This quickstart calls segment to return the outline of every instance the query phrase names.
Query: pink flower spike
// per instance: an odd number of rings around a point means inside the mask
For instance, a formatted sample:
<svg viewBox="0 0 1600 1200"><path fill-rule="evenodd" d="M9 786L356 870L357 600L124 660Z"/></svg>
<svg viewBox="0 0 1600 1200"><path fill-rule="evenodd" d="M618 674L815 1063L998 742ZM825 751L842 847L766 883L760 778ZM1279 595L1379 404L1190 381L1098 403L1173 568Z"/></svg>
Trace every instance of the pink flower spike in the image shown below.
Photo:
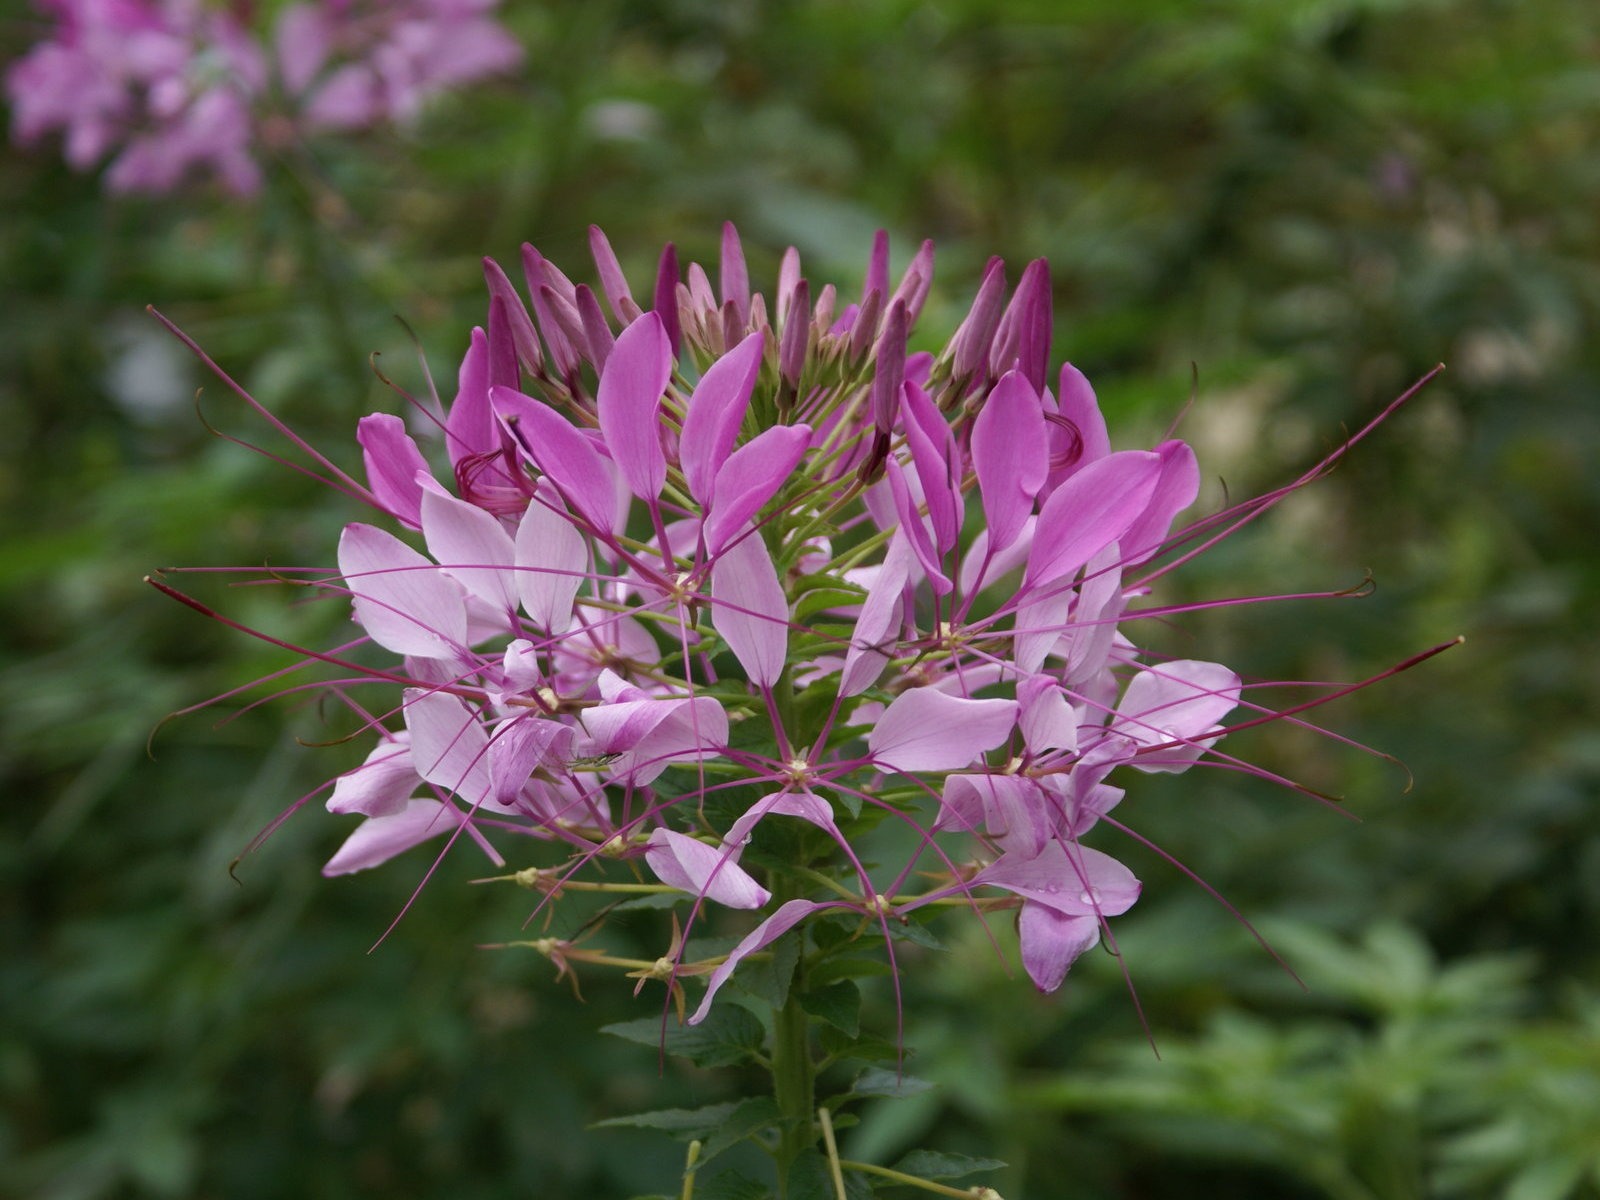
<svg viewBox="0 0 1600 1200"><path fill-rule="evenodd" d="M713 623L754 685L770 688L783 672L787 656L789 611L787 598L759 532L752 532L732 542L716 559L712 568L711 586Z"/></svg>
<svg viewBox="0 0 1600 1200"><path fill-rule="evenodd" d="M519 524L514 543L517 583L522 605L530 620L555 638L571 629L575 598L585 578L588 561L584 539L571 520L559 498L541 493L530 503Z"/></svg>
<svg viewBox="0 0 1600 1200"><path fill-rule="evenodd" d="M989 546L992 552L1002 551L1016 539L1026 518L1032 514L1034 498L1045 482L1047 463L1045 425L1039 393L1020 372L1012 369L1001 378L983 404L971 431L971 452L990 535Z"/></svg>
<svg viewBox="0 0 1600 1200"><path fill-rule="evenodd" d="M1079 471L1053 492L1039 514L1023 588L1042 588L1074 572L1107 545L1119 538L1148 506L1163 467L1160 456L1152 452L1126 451L1110 455Z"/></svg>
<svg viewBox="0 0 1600 1200"><path fill-rule="evenodd" d="M738 865L739 848L714 847L686 835L664 828L656 828L647 842L646 861L659 880L669 886L707 898L734 909L753 909L761 907L771 898L771 894Z"/></svg>
<svg viewBox="0 0 1600 1200"><path fill-rule="evenodd" d="M763 335L759 331L744 338L737 346L711 364L697 384L689 401L678 445L680 461L692 496L703 505L710 504L715 476L732 451L759 373L763 354Z"/></svg>
<svg viewBox="0 0 1600 1200"><path fill-rule="evenodd" d="M898 411L906 361L907 317L904 302L897 301L889 310L877 348L877 360L871 394L871 408L874 425L880 434L887 434L893 429Z"/></svg>
<svg viewBox="0 0 1600 1200"><path fill-rule="evenodd" d="M1067 915L1034 901L1024 901L1017 919L1021 953L1025 970L1040 992L1050 994L1059 988L1073 962L1100 942L1100 919L1093 915Z"/></svg>
<svg viewBox="0 0 1600 1200"><path fill-rule="evenodd" d="M460 586L446 577L433 562L383 530L362 523L345 526L338 548L338 568L353 596L355 618L374 642L396 653L424 658L454 658L467 640L466 602Z"/></svg>
<svg viewBox="0 0 1600 1200"><path fill-rule="evenodd" d="M876 292L880 297L888 295L889 241L887 231L880 229L875 232L863 289L863 308L867 303L867 298Z"/></svg>
<svg viewBox="0 0 1600 1200"><path fill-rule="evenodd" d="M492 301L498 300L503 304L505 316L517 355L524 369L531 375L537 375L543 369L543 354L531 317L510 280L498 263L486 256L482 261L485 279ZM519 381L514 379L495 379L509 386L516 386Z"/></svg>
<svg viewBox="0 0 1600 1200"><path fill-rule="evenodd" d="M521 253L525 279L540 330L549 349L550 358L557 374L563 378L568 378L578 369L579 357L541 289L548 287L558 291L549 265L535 247L526 243L521 247Z"/></svg>
<svg viewBox="0 0 1600 1200"><path fill-rule="evenodd" d="M661 403L671 372L673 353L660 318L653 312L636 319L618 338L599 383L597 405L600 428L619 470L636 497L653 502L659 495L666 478L666 459L660 442L659 417Z"/></svg>
<svg viewBox="0 0 1600 1200"><path fill-rule="evenodd" d="M838 903L824 903L796 898L785 903L740 941L708 978L707 991L696 1011L688 1018L687 1025L697 1025L707 1016L717 993L745 958L769 945L813 913L831 908L847 907Z"/></svg>
<svg viewBox="0 0 1600 1200"><path fill-rule="evenodd" d="M357 428L357 439L361 446L369 487L383 508L403 523L420 529L422 488L417 480L418 474L429 475L428 465L400 418L391 414L375 413L360 419Z"/></svg>
<svg viewBox="0 0 1600 1200"><path fill-rule="evenodd" d="M1170 440L1161 444L1156 451L1161 457L1162 469L1149 505L1119 539L1125 566L1137 564L1155 556L1166 539L1176 515L1193 503L1199 493L1200 475L1197 460L1191 447L1179 440Z"/></svg>
<svg viewBox="0 0 1600 1200"><path fill-rule="evenodd" d="M992 368L1003 371L1020 369L1037 394L1044 392L1052 321L1049 270L1045 259L1035 259L1025 268L1011 301L1000 319L990 356Z"/></svg>
<svg viewBox="0 0 1600 1200"><path fill-rule="evenodd" d="M704 524L704 537L707 553L714 557L722 553L725 546L789 480L800 460L809 448L813 431L805 424L772 426L730 455L717 472L709 511Z"/></svg>
<svg viewBox="0 0 1600 1200"><path fill-rule="evenodd" d="M421 505L423 531L430 553L440 564L442 570L499 614L514 614L518 601L515 576L515 555L512 540L496 517L476 505L430 490L423 494Z"/></svg>
<svg viewBox="0 0 1600 1200"><path fill-rule="evenodd" d="M1000 746L1011 733L1019 709L1016 700L996 699L971 700L949 696L932 688L920 687L903 692L889 705L867 738L868 749L880 769L904 772L958 770L971 764L979 755Z"/></svg>
<svg viewBox="0 0 1600 1200"><path fill-rule="evenodd" d="M987 365L989 352L1000 317L1005 284L1004 265L1002 258L994 257L989 260L971 308L950 342L953 374L958 384L968 381Z"/></svg>

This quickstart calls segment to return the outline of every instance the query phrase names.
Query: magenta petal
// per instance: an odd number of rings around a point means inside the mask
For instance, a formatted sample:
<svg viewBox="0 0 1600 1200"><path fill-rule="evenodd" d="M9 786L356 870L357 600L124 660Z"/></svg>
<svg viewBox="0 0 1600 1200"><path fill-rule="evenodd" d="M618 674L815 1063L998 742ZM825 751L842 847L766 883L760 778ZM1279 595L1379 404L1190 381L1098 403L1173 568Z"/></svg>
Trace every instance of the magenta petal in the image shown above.
<svg viewBox="0 0 1600 1200"><path fill-rule="evenodd" d="M507 388L495 388L492 393L495 411L529 459L552 480L571 505L599 532L611 530L617 520L617 484L613 469L588 438L565 418L537 400Z"/></svg>
<svg viewBox="0 0 1600 1200"><path fill-rule="evenodd" d="M489 350L487 336L480 327L472 330L470 346L461 363L458 374L458 390L445 423L446 442L451 463L454 467L467 457L497 452L500 447L499 433L489 399Z"/></svg>
<svg viewBox="0 0 1600 1200"><path fill-rule="evenodd" d="M910 493L903 468L897 460L891 460L888 465L887 479L900 527L905 533L916 557L928 579L935 594L940 596L947 595L953 588L953 583L943 571L938 554L916 502Z"/></svg>
<svg viewBox="0 0 1600 1200"><path fill-rule="evenodd" d="M515 558L512 540L496 517L476 505L430 490L424 494L421 504L423 530L429 551L444 572L462 584L469 594L482 600L498 613L513 614L518 604L514 572Z"/></svg>
<svg viewBox="0 0 1600 1200"><path fill-rule="evenodd" d="M361 418L357 427L357 438L363 449L363 458L369 486L382 507L404 523L414 528L420 527L421 486L417 481L417 473L429 474L428 465L399 417L378 413Z"/></svg>
<svg viewBox="0 0 1600 1200"><path fill-rule="evenodd" d="M1007 739L1015 723L1018 707L1014 700L998 699L975 700L952 697L932 688L920 687L901 693L886 709L866 741L879 768L904 772L955 770L965 767L982 753L994 749Z"/></svg>
<svg viewBox="0 0 1600 1200"><path fill-rule="evenodd" d="M804 424L773 426L733 453L717 472L710 509L705 521L704 536L707 553L714 558L723 548L789 480L795 468L808 449L812 435L812 429Z"/></svg>
<svg viewBox="0 0 1600 1200"><path fill-rule="evenodd" d="M1073 606L1074 594L1072 589L1063 585L1022 601L1014 618L1013 661L1017 671L1023 675L1030 675L1040 670L1046 658L1064 634L1072 629L1068 619Z"/></svg>
<svg viewBox="0 0 1600 1200"><path fill-rule="evenodd" d="M425 658L452 658L467 641L467 620L464 596L458 584L444 576L433 562L384 531L364 524L350 524L342 533L338 553L340 571L353 596L355 617L375 643L397 653Z"/></svg>
<svg viewBox="0 0 1600 1200"><path fill-rule="evenodd" d="M389 815L366 818L349 836L322 869L322 874L329 877L351 873L377 866L430 838L454 829L462 816L434 799L413 799L400 811Z"/></svg>
<svg viewBox="0 0 1600 1200"><path fill-rule="evenodd" d="M786 663L789 613L787 598L759 532L751 532L730 544L714 561L711 582L713 624L745 670L747 678L759 687L769 687L776 682Z"/></svg>
<svg viewBox="0 0 1600 1200"><path fill-rule="evenodd" d="M1162 469L1161 456L1151 452L1127 451L1109 455L1073 475L1052 493L1040 512L1024 583L1024 587L1043 587L1076 571L1104 547L1117 540L1149 504Z"/></svg>
<svg viewBox="0 0 1600 1200"><path fill-rule="evenodd" d="M1075 469L1079 469L1110 454L1110 442L1104 417L1099 408L1093 388L1081 371L1070 363L1064 363L1060 371L1057 396L1058 415L1070 423L1075 431L1078 449L1073 465Z"/></svg>
<svg viewBox="0 0 1600 1200"><path fill-rule="evenodd" d="M1018 919L1018 927L1022 960L1026 971L1038 989L1047 994L1059 989L1073 961L1098 943L1100 935L1100 919L1092 915L1066 915L1039 903L1024 901Z"/></svg>
<svg viewBox="0 0 1600 1200"><path fill-rule="evenodd" d="M498 806L515 809L519 792L529 781L533 771L546 763L558 762L569 756L574 734L570 727L531 713L500 724L489 741L489 764L493 799Z"/></svg>
<svg viewBox="0 0 1600 1200"><path fill-rule="evenodd" d="M952 431L945 419L921 387L908 380L902 389L902 410L906 418L903 422L915 469L923 492L938 554L942 556L954 547L959 536L964 506L960 485L960 462Z"/></svg>
<svg viewBox="0 0 1600 1200"><path fill-rule="evenodd" d="M1136 564L1150 558L1159 551L1176 515L1193 503L1198 494L1200 483L1198 463L1191 447L1179 440L1169 440L1156 449L1162 460L1162 469L1149 505L1119 539L1125 564Z"/></svg>
<svg viewBox="0 0 1600 1200"><path fill-rule="evenodd" d="M589 244L604 293L619 324L631 323L639 315L640 310L632 295L621 267L609 242L602 230L592 224L589 228Z"/></svg>
<svg viewBox="0 0 1600 1200"><path fill-rule="evenodd" d="M1191 660L1181 660L1142 670L1129 683L1111 725L1110 730L1146 747L1186 741L1189 745L1170 747L1146 758L1136 758L1129 764L1149 772L1175 773L1185 769L1199 758L1219 723L1238 703L1241 689L1240 676L1221 664Z"/></svg>
<svg viewBox="0 0 1600 1200"><path fill-rule="evenodd" d="M408 689L404 693L404 715L411 738L413 762L419 775L429 783L456 794L467 804L477 806L490 796L491 790L488 737L475 711L459 698L445 693Z"/></svg>
<svg viewBox="0 0 1600 1200"><path fill-rule="evenodd" d="M636 319L616 340L599 383L597 405L600 427L615 462L635 495L646 500L655 500L666 480L666 461L660 438L660 405L671 373L672 349L659 317L650 312Z"/></svg>
<svg viewBox="0 0 1600 1200"><path fill-rule="evenodd" d="M843 907L802 899L795 899L785 903L736 945L724 961L709 975L707 991L700 1004L687 1023L693 1025L700 1023L708 1013L716 994L731 976L741 961L775 941L810 914L831 907Z"/></svg>
<svg viewBox="0 0 1600 1200"><path fill-rule="evenodd" d="M690 399L680 438L679 457L692 496L703 505L710 503L716 473L731 454L760 369L763 351L763 334L754 332L713 363L698 382Z"/></svg>
<svg viewBox="0 0 1600 1200"><path fill-rule="evenodd" d="M743 327L748 319L750 302L750 292L747 267L737 230L731 222L725 222L722 231L720 269L720 292L723 303L733 303L739 324Z"/></svg>
<svg viewBox="0 0 1600 1200"><path fill-rule="evenodd" d="M566 633L571 626L575 598L585 578L588 562L584 540L558 498L541 494L530 503L519 524L514 544L518 587L524 611L536 626L555 636Z"/></svg>
<svg viewBox="0 0 1600 1200"><path fill-rule="evenodd" d="M1016 539L1033 506L1034 499L1046 479L1047 450L1042 403L1038 393L1020 371L1007 371L984 402L971 431L971 452L990 536L989 546L998 554Z"/></svg>
<svg viewBox="0 0 1600 1200"><path fill-rule="evenodd" d="M659 828L650 835L645 856L649 867L663 883L737 909L759 909L772 895L737 864L738 849L712 846L675 831Z"/></svg>
<svg viewBox="0 0 1600 1200"><path fill-rule="evenodd" d="M913 560L909 539L905 533L897 532L891 540L883 562L867 593L841 673L839 693L843 698L855 695L874 684L891 656L899 632L904 610L904 593Z"/></svg>

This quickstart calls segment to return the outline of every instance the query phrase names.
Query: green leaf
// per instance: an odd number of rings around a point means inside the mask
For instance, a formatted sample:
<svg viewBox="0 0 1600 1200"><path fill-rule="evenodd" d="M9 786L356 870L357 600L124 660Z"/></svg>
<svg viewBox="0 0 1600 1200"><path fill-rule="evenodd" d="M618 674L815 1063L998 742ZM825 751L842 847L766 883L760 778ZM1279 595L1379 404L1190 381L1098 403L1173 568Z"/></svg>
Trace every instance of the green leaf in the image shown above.
<svg viewBox="0 0 1600 1200"><path fill-rule="evenodd" d="M710 1136L705 1138L699 1161L705 1163L731 1147L762 1130L780 1123L783 1119L775 1100L768 1096L746 1098L737 1104Z"/></svg>
<svg viewBox="0 0 1600 1200"><path fill-rule="evenodd" d="M642 1128L660 1130L686 1141L707 1138L727 1121L739 1105L733 1101L693 1109L677 1109L657 1110L610 1118L596 1122L589 1128Z"/></svg>
<svg viewBox="0 0 1600 1200"><path fill-rule="evenodd" d="M848 980L840 980L819 988L809 988L798 996L801 1006L807 1013L817 1017L852 1037L856 1036L859 1031L859 1017L861 1002L860 992L854 983Z"/></svg>
<svg viewBox="0 0 1600 1200"><path fill-rule="evenodd" d="M882 1096L896 1098L906 1098L930 1090L935 1086L932 1082L916 1077L876 1067L869 1067L858 1076L852 1088L852 1095L860 1097Z"/></svg>
<svg viewBox="0 0 1600 1200"><path fill-rule="evenodd" d="M1008 1165L1000 1160L989 1158L974 1158L964 1155L922 1150L915 1150L904 1156L892 1169L902 1173L929 1180L949 1180L962 1178L975 1173L998 1170Z"/></svg>
<svg viewBox="0 0 1600 1200"><path fill-rule="evenodd" d="M797 1157L790 1169L786 1194L787 1200L838 1200L827 1159L815 1149L809 1149ZM860 1173L847 1171L843 1173L846 1200L870 1200L874 1192L869 1181Z"/></svg>
<svg viewBox="0 0 1600 1200"><path fill-rule="evenodd" d="M767 1185L736 1170L722 1172L708 1181L702 1182L697 1177L694 1192L695 1200L773 1200L773 1192Z"/></svg>
<svg viewBox="0 0 1600 1200"><path fill-rule="evenodd" d="M889 920L887 924L890 936L895 939L906 941L929 949L942 951L946 949L943 943L914 916L905 921Z"/></svg>
<svg viewBox="0 0 1600 1200"><path fill-rule="evenodd" d="M879 1062L896 1062L900 1056L899 1047L886 1039L869 1035L848 1036L842 1031L831 1026L823 1025L818 1032L820 1043L825 1053L840 1059L854 1060L866 1063Z"/></svg>
<svg viewBox="0 0 1600 1200"><path fill-rule="evenodd" d="M668 1023L663 1037L662 1022L656 1018L645 1018L603 1026L600 1031L648 1046L663 1045L668 1053L685 1057L698 1066L707 1067L732 1065L750 1058L763 1044L765 1031L759 1020L748 1010L734 1004L726 1004L713 1009L699 1026L678 1026Z"/></svg>
<svg viewBox="0 0 1600 1200"><path fill-rule="evenodd" d="M810 616L830 608L861 605L865 599L865 590L847 584L841 587L815 587L800 597L795 604L793 619L796 624L804 624Z"/></svg>
<svg viewBox="0 0 1600 1200"><path fill-rule="evenodd" d="M890 974L892 970L887 963L879 958L850 955L835 956L808 968L807 980L814 985L821 985L844 979L880 976Z"/></svg>

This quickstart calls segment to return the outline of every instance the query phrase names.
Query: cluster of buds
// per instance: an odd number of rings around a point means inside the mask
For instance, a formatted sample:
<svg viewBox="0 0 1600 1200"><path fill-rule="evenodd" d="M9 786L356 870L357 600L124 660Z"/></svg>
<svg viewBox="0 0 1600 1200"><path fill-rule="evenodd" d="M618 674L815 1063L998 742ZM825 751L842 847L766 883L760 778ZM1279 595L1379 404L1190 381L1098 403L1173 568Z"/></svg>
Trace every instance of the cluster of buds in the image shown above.
<svg viewBox="0 0 1600 1200"><path fill-rule="evenodd" d="M554 899L589 874L632 869L625 887L693 897L692 921L709 904L759 914L756 925L725 958L683 963L677 936L671 974L708 976L697 1021L740 962L814 915L843 914L884 929L931 905L1016 909L1023 966L1039 989L1050 992L1141 891L1129 868L1085 840L1118 807L1130 780L1205 764L1266 775L1218 748L1227 731L1283 716L1245 698L1239 675L1219 663L1147 655L1127 635L1132 621L1186 610L1145 602L1156 579L1325 470L1347 445L1286 487L1172 530L1200 487L1195 454L1179 439L1148 449L1114 449L1092 387L1072 365L1047 373L1052 313L1046 263L1030 263L1008 298L1003 263L990 261L969 314L939 352L907 349L933 277L930 242L892 284L887 239L878 235L858 302L807 282L794 249L784 255L773 301L751 291L738 233L725 226L718 281L666 248L650 294L637 299L602 232L589 231L599 288L577 284L531 246L522 248L526 296L487 259L488 321L472 333L452 403L418 399L412 421L377 413L359 422L365 482L318 460L334 484L378 510L384 523L346 526L335 572L305 581L351 602L362 640L400 660L378 669L333 652L314 656L356 673L331 687L378 739L366 763L331 781L330 811L362 819L324 869L330 876L370 868L434 837L472 843L498 867L512 845L548 844L535 866L507 875ZM855 841L886 819L905 823L905 861L867 867ZM359 681L404 689L392 711L375 715L351 695ZM787 859L747 852L768 822L790 823ZM1329 686L1289 715L1349 691Z"/></svg>
<svg viewBox="0 0 1600 1200"><path fill-rule="evenodd" d="M69 165L86 171L115 151L105 182L115 192L165 192L195 173L213 174L228 190L247 196L261 186L258 147L280 141L284 131L350 130L412 119L424 101L439 92L514 68L521 61L521 46L488 14L499 0L402 0L392 3L335 0L291 5L280 13L270 38L260 38L251 30L247 5L219 8L194 0L37 0L51 24L48 34L5 75L16 141L27 144L60 129Z"/></svg>

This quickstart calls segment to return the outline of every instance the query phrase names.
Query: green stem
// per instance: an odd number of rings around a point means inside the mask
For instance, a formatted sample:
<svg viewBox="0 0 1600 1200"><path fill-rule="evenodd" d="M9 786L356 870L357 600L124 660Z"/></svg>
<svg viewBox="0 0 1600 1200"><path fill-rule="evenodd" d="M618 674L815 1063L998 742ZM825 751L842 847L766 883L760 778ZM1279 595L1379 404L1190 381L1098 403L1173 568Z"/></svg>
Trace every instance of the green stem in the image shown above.
<svg viewBox="0 0 1600 1200"><path fill-rule="evenodd" d="M939 1195L958 1198L962 1200L974 1200L978 1198L1001 1200L998 1193L988 1188L976 1188L960 1189L909 1175L892 1169L850 1160L840 1160L840 1168L872 1174L889 1179L900 1185L922 1189Z"/></svg>
<svg viewBox="0 0 1600 1200"><path fill-rule="evenodd" d="M784 1121L776 1158L778 1170L780 1200L787 1195L789 1171L797 1157L816 1143L814 1088L815 1069L809 1042L809 1018L797 999L803 985L797 974L784 1007L775 1012L772 1063L774 1097Z"/></svg>

